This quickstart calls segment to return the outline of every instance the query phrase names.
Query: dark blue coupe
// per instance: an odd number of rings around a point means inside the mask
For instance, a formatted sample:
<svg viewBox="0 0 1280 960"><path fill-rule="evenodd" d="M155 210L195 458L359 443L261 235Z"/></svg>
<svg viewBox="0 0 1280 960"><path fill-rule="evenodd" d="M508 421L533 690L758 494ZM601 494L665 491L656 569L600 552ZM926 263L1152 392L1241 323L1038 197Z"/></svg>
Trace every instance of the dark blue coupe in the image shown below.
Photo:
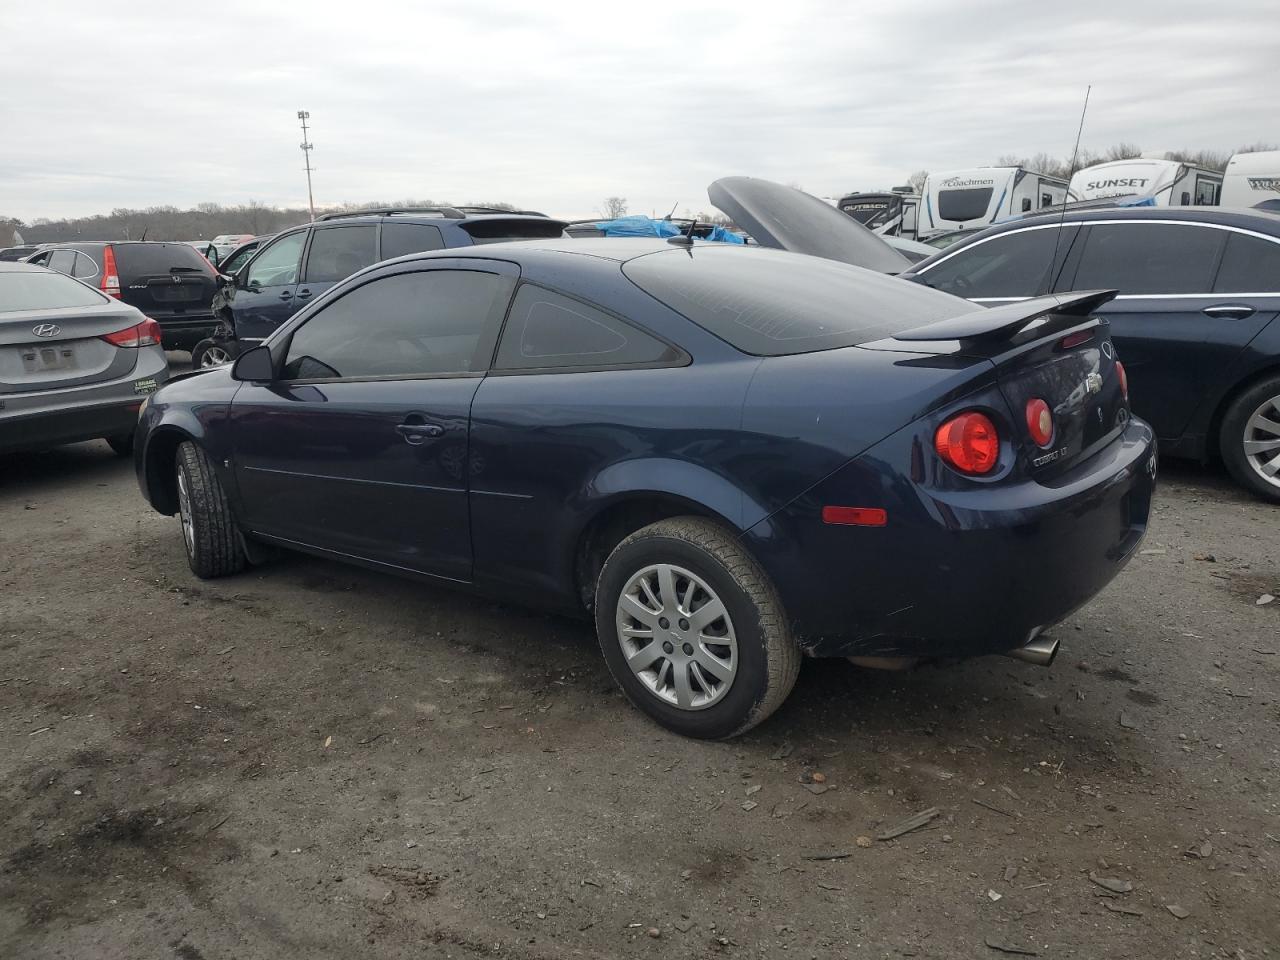
<svg viewBox="0 0 1280 960"><path fill-rule="evenodd" d="M772 250L697 243L678 236L669 240L549 240L422 253L374 265L338 284L233 364L175 380L151 397L139 423L135 458L142 491L157 511L179 516L190 567L201 578L236 573L272 544L463 587L509 600L593 616L607 665L632 702L661 723L684 734L720 739L748 730L783 703L803 654L888 666L923 658L1007 653L1047 664L1058 646L1041 632L1086 602L1116 575L1144 535L1155 479L1155 442L1147 425L1132 417L1106 323L1090 315L1111 293L1062 294L987 310L928 287L843 263Z"/></svg>

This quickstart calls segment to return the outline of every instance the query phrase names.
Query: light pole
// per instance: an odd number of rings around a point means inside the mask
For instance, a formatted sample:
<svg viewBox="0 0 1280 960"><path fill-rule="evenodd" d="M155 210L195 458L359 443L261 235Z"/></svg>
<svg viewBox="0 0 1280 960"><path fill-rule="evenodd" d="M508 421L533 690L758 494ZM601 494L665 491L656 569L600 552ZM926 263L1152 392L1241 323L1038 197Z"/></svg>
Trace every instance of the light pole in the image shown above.
<svg viewBox="0 0 1280 960"><path fill-rule="evenodd" d="M308 196L310 219L315 221L315 212L312 188L312 167L310 163L310 153L315 147L308 139L308 130L307 121L311 115L305 110L299 110L296 115L301 122L303 137L303 141L300 146L304 154L308 188Z"/></svg>

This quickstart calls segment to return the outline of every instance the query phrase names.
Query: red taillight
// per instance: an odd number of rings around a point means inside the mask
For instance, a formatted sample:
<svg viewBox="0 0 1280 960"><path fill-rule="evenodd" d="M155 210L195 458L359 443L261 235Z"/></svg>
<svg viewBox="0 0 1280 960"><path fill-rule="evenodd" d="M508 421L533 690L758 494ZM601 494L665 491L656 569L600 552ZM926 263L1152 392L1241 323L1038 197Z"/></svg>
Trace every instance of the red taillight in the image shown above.
<svg viewBox="0 0 1280 960"><path fill-rule="evenodd" d="M935 448L944 461L962 473L973 474L988 474L997 464L999 452L999 437L995 425L986 415L975 411L969 411L952 418L938 428L935 434Z"/></svg>
<svg viewBox="0 0 1280 960"><path fill-rule="evenodd" d="M1127 403L1129 398L1129 393L1126 370L1120 361L1116 361L1115 368L1119 379L1123 397Z"/></svg>
<svg viewBox="0 0 1280 960"><path fill-rule="evenodd" d="M100 284L101 291L106 295L117 298L121 297L121 291L113 248L106 244L103 255L102 278Z"/></svg>
<svg viewBox="0 0 1280 960"><path fill-rule="evenodd" d="M885 526L887 522L887 513L884 509L878 508L838 506L824 506L822 512L823 523L840 525L877 526Z"/></svg>
<svg viewBox="0 0 1280 960"><path fill-rule="evenodd" d="M1084 343L1088 342L1093 338L1094 334L1092 330L1086 330L1065 337L1060 343L1060 348L1064 350L1071 349Z"/></svg>
<svg viewBox="0 0 1280 960"><path fill-rule="evenodd" d="M133 348L161 343L161 328L158 322L150 318L145 318L140 324L104 335L100 338L115 346Z"/></svg>
<svg viewBox="0 0 1280 960"><path fill-rule="evenodd" d="M1050 445L1053 438L1054 426L1051 412L1047 402L1039 398L1032 398L1027 402L1025 410L1026 423L1030 434L1035 443L1045 449Z"/></svg>

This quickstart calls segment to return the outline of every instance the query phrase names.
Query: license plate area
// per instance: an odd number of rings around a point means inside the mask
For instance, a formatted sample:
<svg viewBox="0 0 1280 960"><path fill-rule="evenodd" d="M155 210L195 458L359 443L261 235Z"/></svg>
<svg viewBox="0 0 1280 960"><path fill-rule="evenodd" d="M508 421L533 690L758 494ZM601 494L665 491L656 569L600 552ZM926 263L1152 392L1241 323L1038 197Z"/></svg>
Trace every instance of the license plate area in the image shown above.
<svg viewBox="0 0 1280 960"><path fill-rule="evenodd" d="M49 346L32 346L22 348L22 361L24 373L31 374L71 370L77 369L75 348L67 346L51 345Z"/></svg>
<svg viewBox="0 0 1280 960"><path fill-rule="evenodd" d="M154 284L148 289L154 301L161 303L191 303L200 299L202 287L197 284Z"/></svg>

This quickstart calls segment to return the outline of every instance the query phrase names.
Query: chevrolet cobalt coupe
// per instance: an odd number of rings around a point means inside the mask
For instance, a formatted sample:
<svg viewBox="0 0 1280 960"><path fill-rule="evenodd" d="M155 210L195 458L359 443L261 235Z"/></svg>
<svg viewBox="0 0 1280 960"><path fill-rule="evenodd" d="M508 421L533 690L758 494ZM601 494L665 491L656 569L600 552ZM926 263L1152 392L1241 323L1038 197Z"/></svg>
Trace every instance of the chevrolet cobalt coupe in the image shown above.
<svg viewBox="0 0 1280 960"><path fill-rule="evenodd" d="M880 664L1001 653L1048 663L1057 646L1041 632L1086 602L1120 570L1144 534L1154 485L1155 443L1147 425L1132 417L1106 323L1090 315L1111 293L1063 294L989 310L939 291L844 263L767 249L708 244L677 237L670 240L551 240L419 253L371 266L340 283L230 365L175 380L151 398L139 421L135 457L141 490L157 511L178 516L189 564L200 578L235 574L272 544L593 618L605 660L629 699L658 722L685 735L723 739L753 727L784 702L804 654Z"/></svg>

